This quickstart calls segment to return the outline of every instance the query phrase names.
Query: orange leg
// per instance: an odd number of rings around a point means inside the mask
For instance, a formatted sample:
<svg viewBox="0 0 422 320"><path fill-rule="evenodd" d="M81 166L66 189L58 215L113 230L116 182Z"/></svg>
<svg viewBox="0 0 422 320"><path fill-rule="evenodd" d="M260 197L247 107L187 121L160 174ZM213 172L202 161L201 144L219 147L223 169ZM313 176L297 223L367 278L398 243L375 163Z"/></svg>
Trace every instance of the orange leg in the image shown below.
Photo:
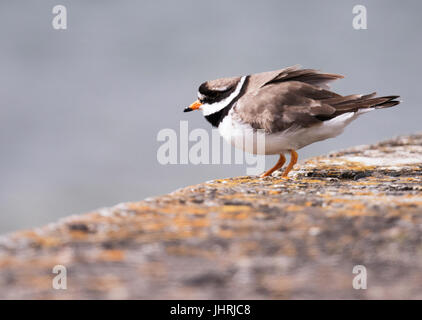
<svg viewBox="0 0 422 320"><path fill-rule="evenodd" d="M287 178L288 174L292 169L297 162L298 158L298 155L295 150L290 150L291 158L290 162L288 166L285 170L282 175L282 177Z"/></svg>
<svg viewBox="0 0 422 320"><path fill-rule="evenodd" d="M265 177L270 175L275 171L279 169L283 166L286 161L286 159L284 155L282 154L280 154L280 157L278 161L273 168L272 168L261 175L260 177Z"/></svg>

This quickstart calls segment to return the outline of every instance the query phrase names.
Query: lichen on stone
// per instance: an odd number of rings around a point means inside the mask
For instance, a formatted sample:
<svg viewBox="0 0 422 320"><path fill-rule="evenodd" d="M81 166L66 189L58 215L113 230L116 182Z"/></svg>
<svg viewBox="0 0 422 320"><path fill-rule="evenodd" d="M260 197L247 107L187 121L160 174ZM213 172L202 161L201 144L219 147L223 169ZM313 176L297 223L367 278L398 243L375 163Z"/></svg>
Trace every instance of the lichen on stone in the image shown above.
<svg viewBox="0 0 422 320"><path fill-rule="evenodd" d="M85 214L72 216L42 228L14 233L3 237L0 244L0 299L80 298L198 299L359 298L422 298L422 134L391 139L371 146L361 146L314 158L297 165L289 179L282 179L280 171L264 179L249 176L215 180L180 189L170 194L138 202L126 203ZM53 277L52 269L57 263L68 268L68 290L54 290L51 285ZM353 275L352 270L355 265L364 265L368 271L368 290L355 290L352 286Z"/></svg>

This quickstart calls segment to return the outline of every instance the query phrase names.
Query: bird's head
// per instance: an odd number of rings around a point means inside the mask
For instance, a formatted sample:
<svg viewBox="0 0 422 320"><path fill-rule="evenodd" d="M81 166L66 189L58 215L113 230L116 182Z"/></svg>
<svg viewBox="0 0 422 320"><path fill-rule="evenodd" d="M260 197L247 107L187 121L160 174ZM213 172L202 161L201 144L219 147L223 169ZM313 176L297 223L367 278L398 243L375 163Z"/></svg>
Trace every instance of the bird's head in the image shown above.
<svg viewBox="0 0 422 320"><path fill-rule="evenodd" d="M204 82L198 87L198 99L188 107L184 109L184 112L188 112L201 109L205 117L220 111L229 105L240 93L241 88L244 81L244 77L234 77L232 78L226 78Z"/></svg>

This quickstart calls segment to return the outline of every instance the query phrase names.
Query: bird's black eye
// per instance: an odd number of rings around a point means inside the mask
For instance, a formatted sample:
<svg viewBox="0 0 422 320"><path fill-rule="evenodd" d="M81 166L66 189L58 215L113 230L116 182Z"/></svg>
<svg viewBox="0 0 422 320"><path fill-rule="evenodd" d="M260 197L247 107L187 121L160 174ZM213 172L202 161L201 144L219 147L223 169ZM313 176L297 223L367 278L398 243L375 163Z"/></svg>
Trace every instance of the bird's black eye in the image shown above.
<svg viewBox="0 0 422 320"><path fill-rule="evenodd" d="M204 103L206 98L206 96L202 94L199 92L198 92L197 96L198 100L200 103Z"/></svg>

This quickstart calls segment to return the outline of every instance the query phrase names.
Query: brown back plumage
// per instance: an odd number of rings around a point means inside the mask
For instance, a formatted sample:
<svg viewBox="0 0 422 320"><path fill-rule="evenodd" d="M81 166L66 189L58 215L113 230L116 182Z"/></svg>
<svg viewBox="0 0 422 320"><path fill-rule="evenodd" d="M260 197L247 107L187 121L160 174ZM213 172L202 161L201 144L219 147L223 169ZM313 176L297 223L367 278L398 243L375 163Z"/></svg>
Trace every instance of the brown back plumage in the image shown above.
<svg viewBox="0 0 422 320"><path fill-rule="evenodd" d="M344 77L340 75L324 73L310 69L300 69L298 65L284 69L257 74L249 76L245 93L234 106L241 121L248 123L255 129L263 129L269 132L275 132L285 130L294 124L303 127L309 127L334 118L342 114L368 108L387 108L399 104L398 96L375 97L375 93L364 95L356 95L342 96L329 90L328 82Z"/></svg>

